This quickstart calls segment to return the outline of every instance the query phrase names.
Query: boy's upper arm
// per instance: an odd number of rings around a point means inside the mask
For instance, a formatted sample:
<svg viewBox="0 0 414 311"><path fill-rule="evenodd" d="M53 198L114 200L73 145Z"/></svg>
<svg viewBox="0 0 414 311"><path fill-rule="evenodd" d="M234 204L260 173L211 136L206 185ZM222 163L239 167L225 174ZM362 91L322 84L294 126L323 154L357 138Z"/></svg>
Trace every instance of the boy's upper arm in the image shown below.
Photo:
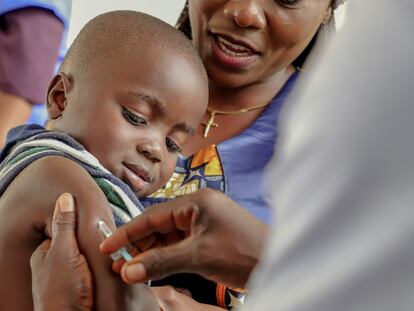
<svg viewBox="0 0 414 311"><path fill-rule="evenodd" d="M98 247L102 237L97 227L97 220L104 220L113 231L115 227L112 212L105 196L89 174L80 166L76 163L63 157L51 156L36 161L23 171L14 182L19 182L18 187L26 194L19 199L20 205L27 204L38 211L32 222L39 229L44 228L46 234L50 236L51 228L51 223L55 202L59 195L64 192L69 192L74 195L77 208L77 238L80 250L86 257L94 279L94 301L96 310L145 310L145 301L151 300L148 290L140 286L131 287L122 282L120 277L111 270L112 260L98 251ZM136 298L138 292L142 293Z"/></svg>

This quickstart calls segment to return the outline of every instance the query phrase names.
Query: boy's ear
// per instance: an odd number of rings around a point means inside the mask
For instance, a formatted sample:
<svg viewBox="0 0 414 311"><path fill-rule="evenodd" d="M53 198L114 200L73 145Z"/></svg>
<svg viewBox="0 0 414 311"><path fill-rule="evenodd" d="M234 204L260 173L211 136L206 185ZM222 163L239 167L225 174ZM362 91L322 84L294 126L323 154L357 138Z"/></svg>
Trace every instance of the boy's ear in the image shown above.
<svg viewBox="0 0 414 311"><path fill-rule="evenodd" d="M62 116L62 114L67 104L68 98L67 96L72 88L72 82L70 78L64 73L60 72L53 78L48 88L47 97L47 106L48 112L50 119L56 119Z"/></svg>

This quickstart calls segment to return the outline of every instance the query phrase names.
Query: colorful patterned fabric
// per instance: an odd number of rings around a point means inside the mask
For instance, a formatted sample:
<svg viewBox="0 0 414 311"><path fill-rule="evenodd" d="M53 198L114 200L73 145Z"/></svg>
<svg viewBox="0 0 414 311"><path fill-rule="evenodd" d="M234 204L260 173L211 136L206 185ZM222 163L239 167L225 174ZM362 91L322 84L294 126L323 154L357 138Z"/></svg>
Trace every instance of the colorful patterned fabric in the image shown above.
<svg viewBox="0 0 414 311"><path fill-rule="evenodd" d="M112 209L115 218L115 222L117 226L124 224L140 214L143 209L142 205L129 187L103 167L96 158L74 139L66 134L62 133L48 131L37 125L23 125L12 130L9 134L6 146L0 155L0 196L4 193L10 184L22 170L38 159L48 156L61 156L72 160L83 167L92 177L105 195Z"/></svg>
<svg viewBox="0 0 414 311"><path fill-rule="evenodd" d="M278 115L283 103L290 92L299 74L294 73L275 97L259 118L247 129L237 136L218 144L206 147L188 158L180 157L173 176L164 187L149 197L141 200L145 207L182 195L191 193L206 187L224 192L232 199L245 208L256 217L266 223L270 221L270 214L271 210L268 206L264 192L264 175L265 169L273 155L278 133Z"/></svg>
<svg viewBox="0 0 414 311"><path fill-rule="evenodd" d="M193 156L186 158L180 156L174 173L166 185L161 189L149 196L146 200L148 202L155 202L157 198L164 202L166 198L174 198L182 195L189 194L206 187L216 189L224 192L224 182L223 171L217 150L216 145L211 145L199 151Z"/></svg>

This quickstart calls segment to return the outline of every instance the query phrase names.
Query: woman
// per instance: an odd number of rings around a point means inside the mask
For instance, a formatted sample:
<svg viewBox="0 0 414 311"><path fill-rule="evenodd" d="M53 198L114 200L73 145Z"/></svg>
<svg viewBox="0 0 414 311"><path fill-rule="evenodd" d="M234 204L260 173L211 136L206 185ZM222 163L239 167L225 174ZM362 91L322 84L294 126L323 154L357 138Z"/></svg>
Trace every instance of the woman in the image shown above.
<svg viewBox="0 0 414 311"><path fill-rule="evenodd" d="M268 223L271 218L270 211L262 191L262 181L265 168L273 154L277 136L277 121L279 111L296 80L299 72L318 35L326 28L332 25L332 13L339 3L328 0L213 1L209 0L188 0L177 26L192 39L206 67L210 81L210 97L208 110L201 125L191 140L184 148L183 157L179 159L175 174L165 187L143 202L148 206L207 187L222 191L231 198L263 222ZM182 275L169 278L161 282L154 282L154 285L170 284L178 288L190 289L193 298L200 302L227 307L235 299L241 302L244 296L243 291L231 289L221 284L216 285L195 275Z"/></svg>
<svg viewBox="0 0 414 311"><path fill-rule="evenodd" d="M229 196L264 222L268 222L270 214L261 190L260 182L264 168L272 155L277 133L276 125L278 112L295 81L319 29L331 19L332 11L329 0L311 1L307 0L251 1L224 1L190 0L180 18L178 27L191 37L207 69L210 80L210 98L208 110L201 125L190 142L186 145L175 174L165 188L147 200L148 204L163 201L180 195L192 193L198 189L208 187L223 191Z"/></svg>
<svg viewBox="0 0 414 311"><path fill-rule="evenodd" d="M299 71L318 36L332 24L332 12L339 2L328 0L231 0L227 1L189 0L180 19L179 27L191 37L206 67L210 80L210 96L209 107L202 124L197 130L194 136L184 149L184 157L179 160L175 174L165 188L146 200L147 205L160 202L207 187L222 191L262 221L269 222L271 210L267 207L262 190L261 180L266 166L273 154L277 136L277 120L279 110L297 78ZM193 298L198 301L227 308L231 305L240 304L244 296L243 292L190 275L182 275L164 280L163 284L170 284L178 288L186 288L190 290ZM186 299L186 306L191 310L202 310L210 307ZM168 303L172 305L185 298L178 293L170 294Z"/></svg>

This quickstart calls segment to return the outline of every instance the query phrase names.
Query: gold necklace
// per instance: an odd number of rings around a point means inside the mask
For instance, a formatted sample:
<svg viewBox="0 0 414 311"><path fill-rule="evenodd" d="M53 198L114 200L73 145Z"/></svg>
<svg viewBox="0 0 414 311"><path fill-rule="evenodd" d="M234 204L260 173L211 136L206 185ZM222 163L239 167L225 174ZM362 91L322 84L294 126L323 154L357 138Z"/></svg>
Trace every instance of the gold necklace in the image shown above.
<svg viewBox="0 0 414 311"><path fill-rule="evenodd" d="M215 121L215 116L218 115L231 115L243 113L248 112L259 109L265 107L270 104L270 102L265 104L264 104L246 108L242 108L242 109L234 111L229 111L213 110L209 107L207 108L207 112L209 112L210 116L209 121L208 119L207 123L203 123L201 124L205 126L205 129L203 135L204 138L208 138L207 137L211 128L220 126Z"/></svg>

